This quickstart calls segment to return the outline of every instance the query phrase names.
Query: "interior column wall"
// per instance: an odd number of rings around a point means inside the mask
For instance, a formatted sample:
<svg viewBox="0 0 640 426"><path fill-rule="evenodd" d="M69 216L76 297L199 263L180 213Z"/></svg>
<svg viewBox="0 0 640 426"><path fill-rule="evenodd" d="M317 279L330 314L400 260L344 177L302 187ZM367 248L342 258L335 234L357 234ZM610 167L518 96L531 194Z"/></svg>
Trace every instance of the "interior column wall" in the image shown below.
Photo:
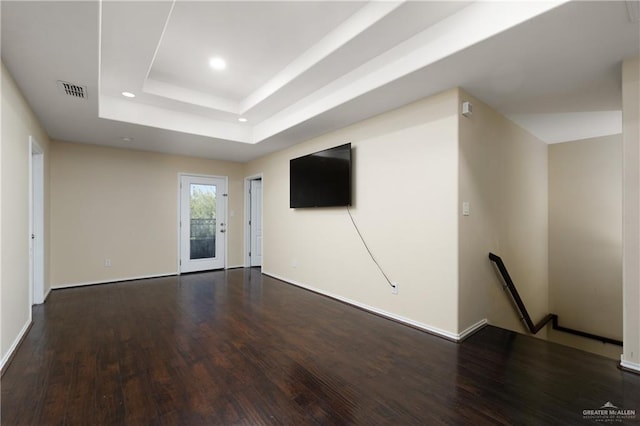
<svg viewBox="0 0 640 426"><path fill-rule="evenodd" d="M549 312L548 295L548 160L547 145L478 99L461 90L459 109L463 102L472 102L472 116L459 118L459 195L456 213L459 223L459 319L461 330L485 317L491 324L528 334L508 295L502 289L502 280L487 255L492 252L502 257L534 322L540 319ZM470 211L468 217L462 214L463 202L469 203ZM546 331L542 330L537 336L544 336Z"/></svg>
<svg viewBox="0 0 640 426"><path fill-rule="evenodd" d="M640 57L624 61L622 73L623 113L623 248L623 346L622 365L640 372Z"/></svg>

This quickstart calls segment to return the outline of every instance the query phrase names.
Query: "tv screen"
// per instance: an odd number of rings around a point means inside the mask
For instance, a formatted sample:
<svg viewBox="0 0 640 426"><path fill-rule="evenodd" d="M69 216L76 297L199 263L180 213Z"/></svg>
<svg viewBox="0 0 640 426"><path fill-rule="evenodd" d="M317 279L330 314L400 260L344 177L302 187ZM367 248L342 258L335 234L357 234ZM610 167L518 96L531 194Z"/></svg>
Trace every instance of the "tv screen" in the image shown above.
<svg viewBox="0 0 640 426"><path fill-rule="evenodd" d="M351 204L351 143L342 145L290 160L290 208L347 206Z"/></svg>

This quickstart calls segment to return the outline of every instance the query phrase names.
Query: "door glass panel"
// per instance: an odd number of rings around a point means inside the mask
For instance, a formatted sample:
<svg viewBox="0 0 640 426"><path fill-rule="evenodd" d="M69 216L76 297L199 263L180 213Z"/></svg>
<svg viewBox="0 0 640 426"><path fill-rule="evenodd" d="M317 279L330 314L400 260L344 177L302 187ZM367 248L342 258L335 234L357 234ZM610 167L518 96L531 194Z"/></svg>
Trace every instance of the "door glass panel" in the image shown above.
<svg viewBox="0 0 640 426"><path fill-rule="evenodd" d="M216 215L216 185L192 184L190 186L190 259L203 259L215 257Z"/></svg>

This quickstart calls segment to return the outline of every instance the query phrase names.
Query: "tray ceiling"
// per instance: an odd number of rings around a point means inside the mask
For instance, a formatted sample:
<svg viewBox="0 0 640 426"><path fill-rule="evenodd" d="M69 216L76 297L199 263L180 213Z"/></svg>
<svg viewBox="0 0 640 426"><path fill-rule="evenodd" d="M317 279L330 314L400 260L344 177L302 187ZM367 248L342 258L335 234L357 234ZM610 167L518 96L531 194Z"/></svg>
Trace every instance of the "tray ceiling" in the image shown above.
<svg viewBox="0 0 640 426"><path fill-rule="evenodd" d="M193 2L173 1L2 2L2 59L52 138L56 139L239 161L252 159L455 86L463 87L548 142L620 132L620 60L640 54L640 24L630 18L625 2L459 2L409 1L387 2L340 1L246 2ZM55 91L58 79L87 88L87 100L64 99ZM224 59L225 69L211 68L210 59ZM134 98L123 97L122 92L134 93Z"/></svg>

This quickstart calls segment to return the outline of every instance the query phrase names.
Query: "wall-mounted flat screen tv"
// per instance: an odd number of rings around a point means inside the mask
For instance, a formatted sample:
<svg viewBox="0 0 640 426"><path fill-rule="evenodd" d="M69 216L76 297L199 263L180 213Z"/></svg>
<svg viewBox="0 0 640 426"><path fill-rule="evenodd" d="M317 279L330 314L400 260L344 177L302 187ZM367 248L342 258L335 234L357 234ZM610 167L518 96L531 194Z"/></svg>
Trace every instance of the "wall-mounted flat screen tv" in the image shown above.
<svg viewBox="0 0 640 426"><path fill-rule="evenodd" d="M290 208L347 206L351 204L351 143L346 144L290 160Z"/></svg>

